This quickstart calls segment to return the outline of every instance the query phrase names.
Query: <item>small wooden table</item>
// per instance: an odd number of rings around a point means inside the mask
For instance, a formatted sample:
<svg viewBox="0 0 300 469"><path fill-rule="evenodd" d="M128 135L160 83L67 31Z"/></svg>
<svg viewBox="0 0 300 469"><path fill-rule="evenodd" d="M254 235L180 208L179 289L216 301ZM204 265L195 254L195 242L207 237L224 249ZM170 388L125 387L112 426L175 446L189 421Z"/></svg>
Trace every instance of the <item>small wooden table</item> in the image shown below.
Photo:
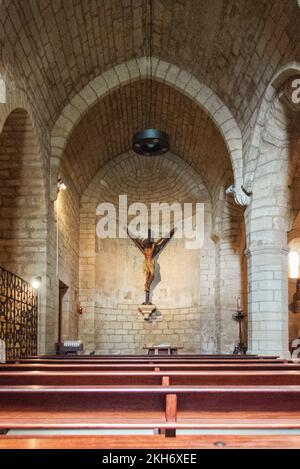
<svg viewBox="0 0 300 469"><path fill-rule="evenodd" d="M162 345L154 345L152 346L144 346L143 348L147 350L148 350L148 355L152 356L155 355L176 355L178 354L178 350L184 348L180 346Z"/></svg>

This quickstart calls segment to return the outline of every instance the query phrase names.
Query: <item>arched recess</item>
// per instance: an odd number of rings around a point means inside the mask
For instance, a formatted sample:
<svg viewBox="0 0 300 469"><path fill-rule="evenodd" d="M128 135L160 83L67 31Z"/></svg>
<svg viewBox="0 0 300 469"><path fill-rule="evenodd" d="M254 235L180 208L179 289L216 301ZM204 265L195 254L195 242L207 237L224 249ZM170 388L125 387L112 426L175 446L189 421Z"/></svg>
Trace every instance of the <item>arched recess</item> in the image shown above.
<svg viewBox="0 0 300 469"><path fill-rule="evenodd" d="M287 232L292 228L291 195L290 185L295 171L295 165L298 158L297 142L299 134L299 104L293 102L292 96L293 90L292 85L293 79L300 77L300 68L294 64L290 64L277 73L268 88L259 115L254 132L252 151L253 164L252 168L253 174L249 173L252 184L253 194L251 202L246 211L247 244L249 261L248 265L250 281L249 288L249 334L250 352L255 353L288 356L288 259Z"/></svg>
<svg viewBox="0 0 300 469"><path fill-rule="evenodd" d="M102 353L142 353L144 343L155 341L163 342L167 340L182 344L186 352L201 352L217 351L216 313L214 289L215 245L211 239L212 217L210 197L199 175L179 157L171 153L166 154L153 160L141 157L130 151L116 157L99 171L81 198L80 221L80 297L84 310L79 322L80 337L88 350L96 350ZM149 214L151 203L185 203L204 203L204 244L200 250L185 250L184 239L173 239L158 258L157 267L157 274L151 294L153 303L158 307L157 316L150 322L144 321L137 311L137 307L144 299L143 285L144 281L143 268L143 257L129 239L98 239L96 233L96 208L100 202L112 203L118 208L120 194L126 194L128 206L132 203L139 202L146 204Z"/></svg>
<svg viewBox="0 0 300 469"><path fill-rule="evenodd" d="M115 174L115 165L119 155L125 154L120 164L128 178L132 167L131 178L135 173L135 165L146 164L147 160L155 169L159 158L147 159L128 153L132 134L144 125L144 116L139 107L142 102L143 90L147 88L148 78L144 77L115 88L91 106L73 129L69 137L60 162L59 173L67 182L68 190L61 194L62 209L60 219L73 219L72 223L59 223L60 249L58 270L71 280L70 288L76 296L76 278L71 271L80 262L79 294L78 299L84 308L84 313L79 318L79 332L87 351L95 350L95 301L95 209L100 200L95 201L94 195L102 188L102 194L109 194L120 189L119 181L123 181L119 174L117 185L98 180L93 187L91 180L98 174ZM211 209L211 226L209 238L213 232L215 241L223 215L224 192L227 186L233 183L233 174L230 157L224 140L218 128L207 112L185 93L161 80L155 80L153 84L153 96L155 100L151 125L166 129L170 134L172 151L180 156L168 158L171 173L174 177L174 181L182 180L188 188L189 179L193 179L195 174L203 181L209 194ZM216 276L203 274L198 287L202 290L202 299L207 298L206 311L202 310L202 321L207 314L207 319L205 327L198 321L199 317L191 319L196 321L186 336L192 335L200 327L198 346L205 344L199 351L210 353L219 351L217 323L219 306L216 302L216 285L210 284ZM222 326L232 329L232 343L224 343L223 352L232 353L236 331L236 324L230 319L236 306L236 296L240 290L240 285L234 285L226 299L226 305L223 310L227 308L230 320L226 321L225 313L222 318ZM139 182L148 177L147 172L140 167L140 175L134 175L135 192L139 198ZM216 259L209 259L209 248L204 257L204 265L217 269ZM81 198L80 227L77 220L78 202ZM149 190L156 192L155 184L149 179ZM181 320L185 321L185 316L196 314L194 310L183 314ZM224 232L224 246L229 233L228 227ZM82 211L83 199L88 207L87 211ZM169 197L172 192L169 188L165 188ZM158 166L154 181L161 170ZM226 272L222 267L222 271L226 276L232 267ZM138 300L131 298L131 305ZM119 317L111 310L112 317ZM174 175L173 166L178 169ZM72 269L65 269L64 263ZM229 220L234 224L234 216ZM142 259L139 271L142 272ZM133 314L137 314L135 305ZM80 238L78 242L78 235L80 228ZM90 190L87 197L87 186ZM78 243L80 256L77 252ZM212 244L214 251L216 246Z"/></svg>
<svg viewBox="0 0 300 469"><path fill-rule="evenodd" d="M1 215L0 226L0 265L10 271L29 281L36 276L42 276L42 289L40 297L39 318L39 342L40 348L45 340L46 303L47 241L47 217L46 188L42 155L36 130L26 110L19 108L12 111L5 120L0 137L0 211Z"/></svg>
<svg viewBox="0 0 300 469"><path fill-rule="evenodd" d="M150 340L157 342L174 341L182 344L186 352L214 353L218 352L231 353L238 340L237 324L232 320L237 295L243 297L244 290L241 281L241 262L245 239L241 235L241 225L243 221L243 209L235 205L231 198L226 199L220 241L212 240L212 218L214 204L199 175L178 156L170 154L151 160L126 152L108 163L98 172L81 198L80 219L80 264L79 295L84 311L79 320L79 334L88 351L95 350L104 353L140 353L144 343ZM143 298L142 256L128 239L98 240L96 234L96 209L99 202L109 202L118 207L118 196L125 193L128 197L128 204L138 201L148 204L152 202L205 202L205 242L200 251L184 251L175 239L161 256L160 283L154 290L153 301L159 306L161 316L150 324L138 317L137 306ZM224 339L229 333L230 339Z"/></svg>
<svg viewBox="0 0 300 469"><path fill-rule="evenodd" d="M299 127L298 138L295 139L294 148L295 155L293 169L293 176L289 188L289 211L290 219L288 235L288 244L289 252L296 252L298 255L298 261L299 263L300 255L300 118L299 120ZM300 336L300 314L294 307L293 302L296 291L297 279L294 272L291 272L289 267L288 291L289 329L289 343ZM300 264L298 264L298 272L299 270ZM300 277L299 272L298 273L298 277Z"/></svg>
<svg viewBox="0 0 300 469"><path fill-rule="evenodd" d="M71 133L83 117L95 103L120 87L134 81L144 79L149 76L149 69L146 57L126 62L106 71L91 82L67 104L54 126L51 133L51 147L52 199L56 199L56 185L58 168ZM201 83L189 73L174 65L153 56L153 78L177 89L194 101L206 112L213 121L224 139L231 161L234 177L234 185L239 188L243 185L243 171L242 138L240 130L230 111L214 92L205 85Z"/></svg>

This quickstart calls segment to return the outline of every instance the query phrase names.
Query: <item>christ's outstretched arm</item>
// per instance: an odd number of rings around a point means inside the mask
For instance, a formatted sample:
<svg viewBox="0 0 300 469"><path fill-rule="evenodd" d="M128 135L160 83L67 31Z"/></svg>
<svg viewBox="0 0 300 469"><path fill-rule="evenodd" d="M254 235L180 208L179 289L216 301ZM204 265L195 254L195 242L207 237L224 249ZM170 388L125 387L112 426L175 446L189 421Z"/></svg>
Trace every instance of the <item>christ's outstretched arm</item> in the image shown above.
<svg viewBox="0 0 300 469"><path fill-rule="evenodd" d="M170 232L169 235L170 236L165 236L159 239L155 242L154 256L157 256L159 253L170 240L174 234L176 230L176 227L173 227Z"/></svg>
<svg viewBox="0 0 300 469"><path fill-rule="evenodd" d="M130 238L142 253L144 254L144 247L142 242L139 238L133 237L135 236L131 234L128 228L127 229L127 233Z"/></svg>

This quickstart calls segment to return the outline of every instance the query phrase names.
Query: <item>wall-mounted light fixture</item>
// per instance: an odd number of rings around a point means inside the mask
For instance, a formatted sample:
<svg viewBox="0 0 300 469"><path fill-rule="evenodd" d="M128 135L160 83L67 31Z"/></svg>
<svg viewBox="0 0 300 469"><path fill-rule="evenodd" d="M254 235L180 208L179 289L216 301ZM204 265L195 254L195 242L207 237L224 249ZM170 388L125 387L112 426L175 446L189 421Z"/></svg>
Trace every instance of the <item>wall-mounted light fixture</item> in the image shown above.
<svg viewBox="0 0 300 469"><path fill-rule="evenodd" d="M60 178L59 180L58 178L57 187L58 192L62 190L66 190L67 189L67 185L66 184L62 178Z"/></svg>
<svg viewBox="0 0 300 469"><path fill-rule="evenodd" d="M33 288L37 290L40 289L42 283L42 279L41 276L37 276L37 277L32 278L30 283L32 287Z"/></svg>

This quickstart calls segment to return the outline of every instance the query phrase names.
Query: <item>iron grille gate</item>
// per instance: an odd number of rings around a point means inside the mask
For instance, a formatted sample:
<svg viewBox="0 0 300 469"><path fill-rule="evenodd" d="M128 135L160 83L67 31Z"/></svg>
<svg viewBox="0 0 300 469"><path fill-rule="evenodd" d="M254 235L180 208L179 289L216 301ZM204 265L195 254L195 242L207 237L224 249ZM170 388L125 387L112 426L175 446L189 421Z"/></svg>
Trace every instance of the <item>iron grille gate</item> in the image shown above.
<svg viewBox="0 0 300 469"><path fill-rule="evenodd" d="M14 274L0 267L0 339L4 340L6 345L6 360L15 359L24 356L37 355L37 349L37 294L30 284Z"/></svg>

